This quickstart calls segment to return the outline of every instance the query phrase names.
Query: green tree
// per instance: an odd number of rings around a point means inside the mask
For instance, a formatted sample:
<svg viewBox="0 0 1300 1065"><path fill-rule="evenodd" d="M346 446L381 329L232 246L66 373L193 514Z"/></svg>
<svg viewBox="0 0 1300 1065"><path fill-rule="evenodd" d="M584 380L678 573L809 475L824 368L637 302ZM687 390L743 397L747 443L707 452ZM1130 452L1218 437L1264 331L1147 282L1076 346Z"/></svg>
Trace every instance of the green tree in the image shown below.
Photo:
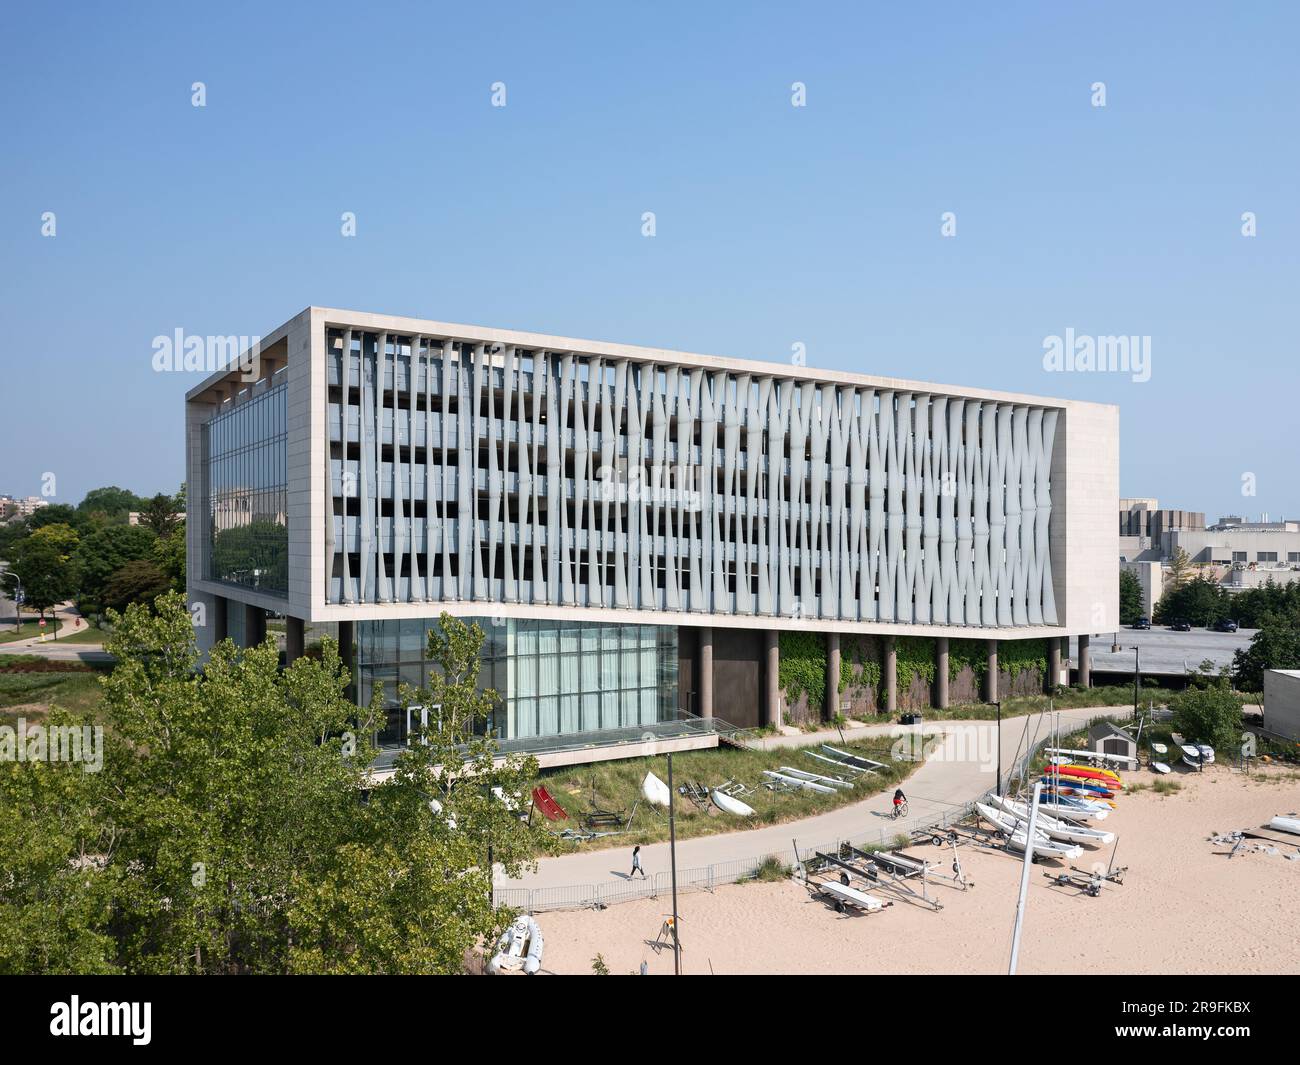
<svg viewBox="0 0 1300 1065"><path fill-rule="evenodd" d="M1300 669L1300 608L1288 613L1268 614L1264 616L1248 647L1235 651L1232 665L1232 674L1235 685L1243 691L1260 692L1263 688L1263 674L1266 669Z"/></svg>
<svg viewBox="0 0 1300 1065"><path fill-rule="evenodd" d="M143 501L136 494L116 486L106 486L89 491L78 506L78 510L82 515L103 514L110 522L125 523L130 512L143 510Z"/></svg>
<svg viewBox="0 0 1300 1065"><path fill-rule="evenodd" d="M97 613L102 611L105 594L110 577L129 562L147 559L151 556L155 536L150 529L140 526L106 524L93 529L82 540L76 552L80 571L80 593L83 613Z"/></svg>
<svg viewBox="0 0 1300 1065"><path fill-rule="evenodd" d="M10 571L21 581L25 598L25 605L38 611L43 618L46 611L75 595L78 584L78 567L75 555L78 547L78 537L68 525L57 524L45 526L13 544L10 550Z"/></svg>
<svg viewBox="0 0 1300 1065"><path fill-rule="evenodd" d="M1136 574L1128 570L1121 570L1119 577L1119 608L1121 624L1132 625L1141 617L1145 615L1145 609L1141 583Z"/></svg>
<svg viewBox="0 0 1300 1065"><path fill-rule="evenodd" d="M1161 624L1184 618L1196 625L1208 626L1227 616L1230 606L1230 594L1211 577L1203 575L1188 580L1181 584L1166 591L1157 607L1157 619Z"/></svg>
<svg viewBox="0 0 1300 1065"><path fill-rule="evenodd" d="M1190 578L1193 566L1190 557L1184 548L1178 547L1169 560L1167 585L1172 588L1178 588Z"/></svg>
<svg viewBox="0 0 1300 1065"><path fill-rule="evenodd" d="M172 580L151 560L136 560L127 563L110 577L104 591L103 604L106 608L120 612L125 611L130 604L138 603L152 609L155 598L172 589Z"/></svg>
<svg viewBox="0 0 1300 1065"><path fill-rule="evenodd" d="M179 523L175 498L160 492L147 501L140 513L139 523L148 528L158 537L167 537Z"/></svg>
<svg viewBox="0 0 1300 1065"><path fill-rule="evenodd" d="M115 874L108 872L101 858L112 851L112 836L96 805L100 782L76 763L0 760L0 929L0 974L99 974L119 971L109 927ZM50 726L79 725L56 707L43 723Z"/></svg>
<svg viewBox="0 0 1300 1065"><path fill-rule="evenodd" d="M427 718L396 761L396 771L390 782L373 790L365 813L380 824L402 827L383 834L383 847L356 845L340 856L335 879L299 896L291 918L297 929L292 967L315 972L397 972L452 973L461 971L465 954L478 942L493 943L512 915L492 906L492 872L488 855L511 876L519 875L537 853L555 849L550 835L521 818L538 765L533 757L500 757L494 740L484 734L488 715L497 701L496 693L478 686L482 629L443 614L438 629L428 632L428 656L435 666L427 688L400 686L398 694L404 713L412 707L425 707Z"/></svg>
<svg viewBox="0 0 1300 1065"><path fill-rule="evenodd" d="M374 780L373 726L381 698L361 712L345 698L349 677L333 640L322 639L320 659L301 658L282 671L273 640L243 651L226 639L213 648L202 670L184 597L169 592L158 599L155 616L138 604L117 615L107 645L118 664L104 682L104 771L85 775L76 765L0 762L0 801L18 816L0 818L0 972L254 973L440 973L461 971L466 953L493 940L513 914L492 907L489 853L513 875L553 843L543 828L519 820L536 761L515 757L494 761L495 745L482 733L483 715L494 697L476 687L482 631L443 616L443 631L430 641L441 670L427 690L405 694L442 709L401 756L391 780Z"/></svg>
<svg viewBox="0 0 1300 1065"><path fill-rule="evenodd" d="M186 530L184 520L181 520L166 537L160 537L153 542L151 558L154 563L169 579L174 590L184 593L186 586Z"/></svg>
<svg viewBox="0 0 1300 1065"><path fill-rule="evenodd" d="M1218 749L1237 749L1242 731L1241 710L1241 698L1223 683L1210 686L1190 688L1173 700L1174 723L1190 742L1207 744Z"/></svg>

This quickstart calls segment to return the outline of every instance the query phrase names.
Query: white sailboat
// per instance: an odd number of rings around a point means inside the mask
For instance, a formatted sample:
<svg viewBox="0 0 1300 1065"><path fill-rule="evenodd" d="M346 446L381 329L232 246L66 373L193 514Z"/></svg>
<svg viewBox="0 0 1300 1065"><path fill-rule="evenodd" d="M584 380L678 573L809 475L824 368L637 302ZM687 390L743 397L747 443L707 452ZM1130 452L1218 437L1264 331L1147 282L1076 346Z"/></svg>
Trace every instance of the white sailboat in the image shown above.
<svg viewBox="0 0 1300 1065"><path fill-rule="evenodd" d="M1114 833L1077 824L1057 817L1044 811L1043 805L1040 801L1037 829L1053 839L1082 844L1108 845L1114 842ZM1028 805L990 792L986 797L988 803L999 808L1027 827L1029 819Z"/></svg>
<svg viewBox="0 0 1300 1065"><path fill-rule="evenodd" d="M998 809L983 803L976 803L976 807L981 817L999 829L1006 836L1009 848L1023 852L1026 848L1028 839L1027 826ZM1033 846L1034 853L1052 857L1074 859L1083 855L1083 848L1077 844L1052 840L1040 831L1036 831Z"/></svg>

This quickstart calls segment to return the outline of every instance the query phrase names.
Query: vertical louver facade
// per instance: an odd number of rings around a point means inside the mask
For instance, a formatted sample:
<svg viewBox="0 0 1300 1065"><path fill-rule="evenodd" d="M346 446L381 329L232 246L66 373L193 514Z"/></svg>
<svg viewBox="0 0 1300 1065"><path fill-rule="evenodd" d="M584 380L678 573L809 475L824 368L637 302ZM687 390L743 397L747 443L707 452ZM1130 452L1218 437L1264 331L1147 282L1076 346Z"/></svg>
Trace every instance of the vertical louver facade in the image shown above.
<svg viewBox="0 0 1300 1065"><path fill-rule="evenodd" d="M437 334L328 325L324 331L324 459L323 602L329 606L423 604L474 603L489 613L493 604L630 610L663 625L691 618L798 618L835 622L1011 627L1058 625L1048 527L1062 486L1052 482L1053 456L1061 410L1052 406L726 368L709 359L695 365Z"/></svg>

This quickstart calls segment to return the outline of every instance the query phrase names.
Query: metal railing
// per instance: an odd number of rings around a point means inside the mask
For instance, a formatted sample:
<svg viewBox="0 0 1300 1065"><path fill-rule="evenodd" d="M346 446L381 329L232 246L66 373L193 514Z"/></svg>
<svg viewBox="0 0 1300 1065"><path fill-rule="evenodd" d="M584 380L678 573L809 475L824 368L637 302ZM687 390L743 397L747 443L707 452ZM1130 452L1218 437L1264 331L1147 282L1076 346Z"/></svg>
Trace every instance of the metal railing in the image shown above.
<svg viewBox="0 0 1300 1065"><path fill-rule="evenodd" d="M974 802L939 814L924 814L891 822L877 831L859 834L848 838L814 842L794 841L789 849L677 871L677 892L708 891L754 877L766 866L774 862L783 867L790 867L796 858L801 862L808 860L816 852L837 853L845 843L861 849L889 847L898 836L922 829L944 829L963 820L973 812ZM529 912L599 908L617 903L656 898L671 893L672 881L670 872L661 871L642 879L536 888L498 887L494 889L495 905Z"/></svg>

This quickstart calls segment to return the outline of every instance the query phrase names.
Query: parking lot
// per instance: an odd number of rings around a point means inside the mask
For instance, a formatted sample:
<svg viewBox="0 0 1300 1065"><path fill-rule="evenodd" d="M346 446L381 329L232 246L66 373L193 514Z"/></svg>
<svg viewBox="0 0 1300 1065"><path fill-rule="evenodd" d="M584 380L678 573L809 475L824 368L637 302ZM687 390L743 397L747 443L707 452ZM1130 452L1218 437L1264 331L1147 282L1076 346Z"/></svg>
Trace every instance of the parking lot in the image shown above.
<svg viewBox="0 0 1300 1065"><path fill-rule="evenodd" d="M1120 629L1115 633L1094 634L1090 646L1093 669L1108 672L1133 673L1136 647L1140 649L1141 670L1145 674L1183 674L1193 672L1207 659L1214 663L1216 669L1230 665L1235 651L1248 645L1256 630L1242 629L1235 633L1219 633L1196 627L1189 632L1175 632L1165 627L1157 626L1149 630ZM1070 640L1070 662L1077 666L1077 640ZM1117 641L1122 650L1116 654L1111 651L1112 640Z"/></svg>

